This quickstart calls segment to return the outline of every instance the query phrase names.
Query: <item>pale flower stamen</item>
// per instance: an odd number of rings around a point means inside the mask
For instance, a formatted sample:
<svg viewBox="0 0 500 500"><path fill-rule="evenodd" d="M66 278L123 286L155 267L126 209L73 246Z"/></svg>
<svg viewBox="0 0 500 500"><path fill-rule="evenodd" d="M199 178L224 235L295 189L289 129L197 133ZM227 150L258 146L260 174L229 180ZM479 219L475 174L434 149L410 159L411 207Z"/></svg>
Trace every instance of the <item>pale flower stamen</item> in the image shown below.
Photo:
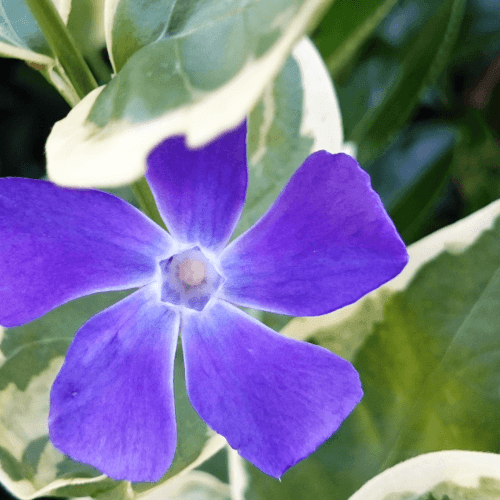
<svg viewBox="0 0 500 500"><path fill-rule="evenodd" d="M191 286L195 286L201 284L204 280L206 276L206 272L203 263L197 260L186 259L179 265L179 276L180 280L186 284Z"/></svg>

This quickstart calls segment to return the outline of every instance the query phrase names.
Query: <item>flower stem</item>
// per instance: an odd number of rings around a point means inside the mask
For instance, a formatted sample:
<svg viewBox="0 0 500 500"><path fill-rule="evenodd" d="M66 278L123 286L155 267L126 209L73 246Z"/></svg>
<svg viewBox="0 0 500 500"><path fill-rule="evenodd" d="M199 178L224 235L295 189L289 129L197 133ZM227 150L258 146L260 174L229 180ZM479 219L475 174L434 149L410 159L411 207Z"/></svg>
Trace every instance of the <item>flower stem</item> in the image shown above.
<svg viewBox="0 0 500 500"><path fill-rule="evenodd" d="M153 196L145 177L141 177L138 181L134 182L131 186L133 192L138 202L141 209L144 213L166 231L167 229L159 212Z"/></svg>
<svg viewBox="0 0 500 500"><path fill-rule="evenodd" d="M80 100L98 86L96 81L55 6L51 0L25 0L28 6L45 37L54 55L61 66ZM166 229L155 203L152 193L144 177L130 185L142 211L163 228ZM69 100L70 104L77 104ZM58 88L59 93L62 89Z"/></svg>
<svg viewBox="0 0 500 500"><path fill-rule="evenodd" d="M96 81L71 36L52 1L53 0L26 0L26 3L43 33L54 55L61 65L72 84L77 94L81 99L98 86Z"/></svg>

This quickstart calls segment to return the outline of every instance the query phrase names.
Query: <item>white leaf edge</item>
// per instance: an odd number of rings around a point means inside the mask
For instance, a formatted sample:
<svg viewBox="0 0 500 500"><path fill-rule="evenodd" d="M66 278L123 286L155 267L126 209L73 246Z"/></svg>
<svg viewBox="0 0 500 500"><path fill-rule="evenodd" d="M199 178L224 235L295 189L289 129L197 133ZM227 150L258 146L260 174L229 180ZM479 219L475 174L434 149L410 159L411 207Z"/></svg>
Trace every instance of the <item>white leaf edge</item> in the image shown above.
<svg viewBox="0 0 500 500"><path fill-rule="evenodd" d="M37 488L32 482L26 479L18 481L13 481L7 473L0 466L0 483L13 495L22 500L29 500L44 496L49 496L55 491L64 487L86 485L100 482L107 479L106 474L91 478L56 479L41 488ZM186 467L179 473L158 486L160 487L188 473L203 463L227 445L227 441L220 435L214 433L206 442L197 458ZM52 373L53 369L49 369L37 376L37 380L46 376L48 372ZM6 358L0 350L0 367ZM56 364L62 365L63 357L61 359L55 358ZM34 398L45 397L38 392L34 394ZM0 326L0 344L4 331ZM52 378L54 378L59 370L60 366L57 366ZM0 414L0 428L2 427L1 416ZM48 392L46 395L48 407Z"/></svg>
<svg viewBox="0 0 500 500"><path fill-rule="evenodd" d="M307 38L303 38L293 49L292 54L299 66L302 80L303 94L303 112L300 132L301 136L313 137L314 141L311 152L325 150L331 153L337 153L343 150L343 128L341 112L337 96L330 76L321 56L313 43Z"/></svg>
<svg viewBox="0 0 500 500"><path fill-rule="evenodd" d="M500 480L500 455L492 453L456 450L449 450L430 453L418 456L397 464L371 479L349 498L349 500L383 500L391 494L402 493L412 493L416 495L422 495L431 490L441 482L449 481L466 488L479 488L479 479L485 477Z"/></svg>
<svg viewBox="0 0 500 500"><path fill-rule="evenodd" d="M250 479L245 468L244 460L237 451L233 449L228 444L228 471L231 496L231 500L245 500L245 494L248 490L250 483Z"/></svg>
<svg viewBox="0 0 500 500"><path fill-rule="evenodd" d="M316 331L338 326L357 315L369 300L372 304L372 308L377 308L382 312L385 303L390 295L407 288L409 284L421 267L432 260L445 251L455 254L461 253L474 243L481 235L485 231L492 228L496 218L500 216L500 199L499 199L471 215L433 233L416 242L408 247L409 262L403 271L396 277L384 285L363 297L353 304L323 316L295 318L288 323L281 331L283 335L303 341L313 335Z"/></svg>
<svg viewBox="0 0 500 500"><path fill-rule="evenodd" d="M186 491L193 487L200 487L218 495L222 498L230 498L230 490L229 486L207 472L199 471L191 471L183 476L179 475L174 477L154 490L150 490L145 493L137 494L133 499L148 500L186 500Z"/></svg>
<svg viewBox="0 0 500 500"><path fill-rule="evenodd" d="M196 487L209 491L218 495L222 498L231 498L229 486L207 472L199 471L195 470L181 476L176 476L170 480L152 489L145 492L137 493L132 488L131 483L123 484L117 487L121 491L115 495L121 495L119 500L186 500L186 490ZM92 497L72 497L72 500L92 500ZM107 494L112 495L113 491Z"/></svg>
<svg viewBox="0 0 500 500"><path fill-rule="evenodd" d="M276 77L291 50L310 22L327 3L322 0L308 0L301 8L282 37L267 54L257 60L248 62L242 70L230 81L218 89L209 93L199 101L168 113L156 119L136 124L124 120L111 123L101 129L86 119L95 101L104 87L97 88L89 94L62 120L55 124L46 144L47 170L49 179L60 185L75 187L116 187L133 182L145 173L147 153L168 136L184 133L190 146L199 147L224 132L237 126L257 103L269 82Z"/></svg>
<svg viewBox="0 0 500 500"><path fill-rule="evenodd" d="M112 33L113 23L115 15L118 5L121 0L104 0L104 36L106 44L108 55L114 72L116 72L116 67L114 61L112 47Z"/></svg>
<svg viewBox="0 0 500 500"><path fill-rule="evenodd" d="M30 500L44 496L49 496L58 489L74 486L82 486L100 482L107 479L107 475L102 475L91 478L56 479L42 488L37 490L30 481L26 480L16 481L12 481L8 475L0 468L0 483L5 486L11 494L22 500ZM213 435L206 443L199 456L190 464L178 474L164 482L140 494L134 494L131 498L148 498L147 495L151 492L173 483L179 478L183 477L215 454L227 444L226 440L220 435Z"/></svg>
<svg viewBox="0 0 500 500"><path fill-rule="evenodd" d="M24 60L28 62L50 67L55 64L54 58L46 55L37 53L27 48L12 45L5 42L0 42L0 57L14 58ZM71 0L52 0L65 24L67 23L71 7Z"/></svg>
<svg viewBox="0 0 500 500"><path fill-rule="evenodd" d="M67 24L69 17L69 16L71 9L71 4L72 0L52 0L52 1L56 7L64 23Z"/></svg>

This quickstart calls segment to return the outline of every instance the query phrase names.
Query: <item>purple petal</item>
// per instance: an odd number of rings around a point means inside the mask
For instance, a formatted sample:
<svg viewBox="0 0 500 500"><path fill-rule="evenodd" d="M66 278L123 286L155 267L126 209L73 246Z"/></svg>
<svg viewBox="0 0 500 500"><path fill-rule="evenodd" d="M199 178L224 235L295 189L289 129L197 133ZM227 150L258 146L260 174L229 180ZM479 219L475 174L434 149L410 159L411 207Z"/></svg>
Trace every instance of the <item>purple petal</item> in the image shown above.
<svg viewBox="0 0 500 500"><path fill-rule="evenodd" d="M188 148L183 137L175 137L167 139L153 150L148 157L148 169L146 178L151 188L159 210L170 232L178 239L184 242L196 244L215 251L222 249L232 234L241 214L245 199L247 180L246 147L246 121L237 128L219 137L214 141L198 149Z"/></svg>
<svg viewBox="0 0 500 500"><path fill-rule="evenodd" d="M0 178L0 303L0 324L8 327L20 325L41 316L50 310L70 300L96 292L132 288L144 285L152 280L157 266L157 258L165 254L171 245L170 236L139 211L119 198L103 192L92 190L66 189L45 181L19 178Z"/></svg>
<svg viewBox="0 0 500 500"><path fill-rule="evenodd" d="M369 177L352 158L344 154L332 155L323 150L311 155L296 172L269 211L251 228L227 247L221 255L222 270L226 278L221 297L235 304L295 316L321 315L352 303L397 275L406 265L408 258L405 246L385 210L378 195L372 190Z"/></svg>
<svg viewBox="0 0 500 500"><path fill-rule="evenodd" d="M78 332L69 349L63 366L52 387L49 425L51 442L61 451L75 460L91 464L115 480L144 481L158 481L172 463L176 445L176 430L173 388L173 366L179 328L179 315L157 300L157 292L150 287L145 287L90 319Z"/></svg>
<svg viewBox="0 0 500 500"><path fill-rule="evenodd" d="M350 363L321 347L283 337L231 305L220 301L203 314L182 315L182 334L188 394L194 407L202 418L245 458L269 475L279 477L289 468L310 454L338 428L362 397L362 392L358 374Z"/></svg>

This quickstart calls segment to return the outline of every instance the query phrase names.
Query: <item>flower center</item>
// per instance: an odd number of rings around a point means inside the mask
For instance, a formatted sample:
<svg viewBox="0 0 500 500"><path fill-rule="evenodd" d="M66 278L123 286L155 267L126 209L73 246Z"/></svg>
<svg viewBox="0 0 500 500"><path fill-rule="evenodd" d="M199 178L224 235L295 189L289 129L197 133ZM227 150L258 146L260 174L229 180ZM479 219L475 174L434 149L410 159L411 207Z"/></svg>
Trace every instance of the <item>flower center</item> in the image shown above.
<svg viewBox="0 0 500 500"><path fill-rule="evenodd" d="M179 276L180 280L186 284L191 286L195 286L201 284L204 280L206 276L206 272L205 267L202 262L197 260L193 260L188 258L181 262L179 266Z"/></svg>
<svg viewBox="0 0 500 500"><path fill-rule="evenodd" d="M164 302L185 307L197 311L202 311L223 284L225 278L217 272L213 262L203 253L199 247L196 246L192 248L173 255L166 259L159 262L161 274L160 279L160 299Z"/></svg>

